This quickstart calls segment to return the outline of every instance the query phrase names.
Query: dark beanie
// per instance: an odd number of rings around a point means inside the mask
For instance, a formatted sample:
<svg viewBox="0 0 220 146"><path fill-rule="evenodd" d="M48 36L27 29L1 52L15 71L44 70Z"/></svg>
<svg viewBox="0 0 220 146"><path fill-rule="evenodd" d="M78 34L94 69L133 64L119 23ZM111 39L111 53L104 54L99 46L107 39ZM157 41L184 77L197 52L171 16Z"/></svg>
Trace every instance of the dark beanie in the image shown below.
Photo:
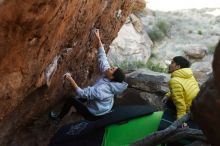
<svg viewBox="0 0 220 146"><path fill-rule="evenodd" d="M189 68L190 66L190 62L185 58L181 56L177 56L173 58L173 60L178 66L179 64L181 68Z"/></svg>

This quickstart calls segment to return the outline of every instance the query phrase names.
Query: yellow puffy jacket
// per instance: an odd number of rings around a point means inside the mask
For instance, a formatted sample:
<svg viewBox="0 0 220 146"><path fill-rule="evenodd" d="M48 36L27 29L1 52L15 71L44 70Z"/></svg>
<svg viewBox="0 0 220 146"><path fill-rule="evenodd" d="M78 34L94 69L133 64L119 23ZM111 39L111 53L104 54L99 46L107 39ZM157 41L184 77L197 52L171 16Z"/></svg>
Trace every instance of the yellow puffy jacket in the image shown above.
<svg viewBox="0 0 220 146"><path fill-rule="evenodd" d="M165 95L167 96L172 99L172 100L176 107L177 113L177 119L181 118L184 115L188 112L189 112L192 101L196 96L198 94L199 90L198 82L196 81L190 68L184 68L174 71L171 75L171 80L169 81L169 85L170 91Z"/></svg>

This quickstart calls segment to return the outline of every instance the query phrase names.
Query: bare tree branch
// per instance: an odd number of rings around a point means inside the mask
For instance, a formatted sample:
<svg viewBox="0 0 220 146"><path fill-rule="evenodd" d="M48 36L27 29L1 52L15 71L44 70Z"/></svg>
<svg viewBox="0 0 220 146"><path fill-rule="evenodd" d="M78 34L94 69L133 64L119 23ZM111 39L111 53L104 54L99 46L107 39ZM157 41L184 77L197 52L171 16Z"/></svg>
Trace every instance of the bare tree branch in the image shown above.
<svg viewBox="0 0 220 146"><path fill-rule="evenodd" d="M175 121L167 128L163 130L159 131L156 132L143 139L136 142L130 145L133 146L154 146L158 144L167 142L172 141L176 141L180 139L188 137L191 138L195 138L201 140L206 140L206 137L204 136L202 131L200 130L188 128L177 128L180 126L185 122L189 120L191 113L187 113L186 115L179 119Z"/></svg>
<svg viewBox="0 0 220 146"><path fill-rule="evenodd" d="M179 140L185 138L195 139L199 140L206 141L207 139L204 135L202 131L197 129L187 128L177 128L175 131L175 133L163 141L164 143L167 142L171 142Z"/></svg>
<svg viewBox="0 0 220 146"><path fill-rule="evenodd" d="M184 145L187 146L211 146L211 145L201 141L196 141L188 145Z"/></svg>

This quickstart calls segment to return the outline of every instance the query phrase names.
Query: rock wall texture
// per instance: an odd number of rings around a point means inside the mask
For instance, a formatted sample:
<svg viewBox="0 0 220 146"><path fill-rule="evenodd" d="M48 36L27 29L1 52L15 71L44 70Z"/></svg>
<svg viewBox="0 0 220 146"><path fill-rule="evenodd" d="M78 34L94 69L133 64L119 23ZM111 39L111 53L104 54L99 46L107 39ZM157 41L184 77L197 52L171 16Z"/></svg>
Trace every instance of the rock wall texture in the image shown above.
<svg viewBox="0 0 220 146"><path fill-rule="evenodd" d="M94 27L99 28L102 39L108 50L109 46L114 38L116 37L119 30L132 10L134 0L13 0L9 1L0 1L0 92L0 145L9 145L10 138L28 124L36 120L52 106L57 102L61 101L62 97L67 91L62 88L62 82L61 77L67 71L71 72L75 80L81 86L85 86L92 82L97 73L96 47L97 45L91 32Z"/></svg>
<svg viewBox="0 0 220 146"><path fill-rule="evenodd" d="M146 0L135 0L134 5L132 11L134 12L138 12L144 9L146 5Z"/></svg>
<svg viewBox="0 0 220 146"><path fill-rule="evenodd" d="M211 76L209 80L205 83L201 89L201 90L197 97L194 101L192 106L193 118L197 121L207 137L208 137L209 141L213 146L217 146L219 145L220 133L219 134L220 128L220 124L219 126L220 118L220 111L219 113L220 107L220 59L217 57L220 57L220 40L215 51L213 65L213 76Z"/></svg>

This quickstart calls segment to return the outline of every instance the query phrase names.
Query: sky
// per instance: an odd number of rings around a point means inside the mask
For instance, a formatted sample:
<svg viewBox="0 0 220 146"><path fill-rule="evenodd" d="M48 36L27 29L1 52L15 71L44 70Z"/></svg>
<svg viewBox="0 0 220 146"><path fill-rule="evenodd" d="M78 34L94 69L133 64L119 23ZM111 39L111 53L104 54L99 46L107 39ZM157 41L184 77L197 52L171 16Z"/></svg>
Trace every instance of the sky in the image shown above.
<svg viewBox="0 0 220 146"><path fill-rule="evenodd" d="M146 0L147 2L147 7L153 10L168 11L170 11L182 9L197 8L197 9L204 8L220 8L220 0Z"/></svg>

